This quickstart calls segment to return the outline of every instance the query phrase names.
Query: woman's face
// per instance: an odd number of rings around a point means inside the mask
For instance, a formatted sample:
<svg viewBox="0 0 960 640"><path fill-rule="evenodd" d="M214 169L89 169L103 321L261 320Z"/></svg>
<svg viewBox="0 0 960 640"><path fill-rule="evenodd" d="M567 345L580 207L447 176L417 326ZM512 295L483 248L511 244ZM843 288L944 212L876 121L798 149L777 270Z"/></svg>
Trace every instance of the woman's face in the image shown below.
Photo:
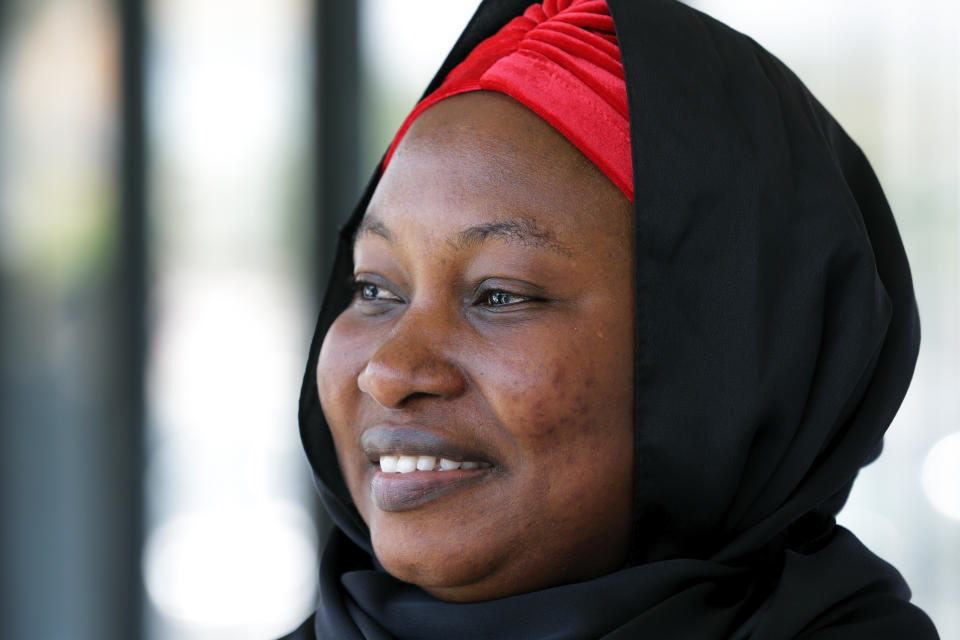
<svg viewBox="0 0 960 640"><path fill-rule="evenodd" d="M633 290L632 207L623 194L560 134L523 106L499 94L471 93L444 100L421 114L402 141L375 192L357 236L354 251L357 294L326 335L317 367L319 394L351 496L369 528L376 557L390 573L450 602L486 600L595 577L618 569L625 560L631 517L633 465Z"/></svg>

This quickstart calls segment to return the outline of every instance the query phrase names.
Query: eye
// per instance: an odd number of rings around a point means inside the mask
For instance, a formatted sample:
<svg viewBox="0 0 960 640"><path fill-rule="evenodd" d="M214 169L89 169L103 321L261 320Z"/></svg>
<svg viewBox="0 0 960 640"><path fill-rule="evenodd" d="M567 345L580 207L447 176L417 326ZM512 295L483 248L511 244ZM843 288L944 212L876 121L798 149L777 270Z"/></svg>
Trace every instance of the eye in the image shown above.
<svg viewBox="0 0 960 640"><path fill-rule="evenodd" d="M401 298L386 287L378 283L354 278L353 282L353 286L357 300L365 302L402 302Z"/></svg>
<svg viewBox="0 0 960 640"><path fill-rule="evenodd" d="M382 293L389 293L384 290L382 290L377 284L367 283L360 286L360 294L363 299L370 300L380 299Z"/></svg>
<svg viewBox="0 0 960 640"><path fill-rule="evenodd" d="M513 293L507 291L492 289L481 293L478 300L478 304L490 308L501 308L516 305L533 300L531 297Z"/></svg>

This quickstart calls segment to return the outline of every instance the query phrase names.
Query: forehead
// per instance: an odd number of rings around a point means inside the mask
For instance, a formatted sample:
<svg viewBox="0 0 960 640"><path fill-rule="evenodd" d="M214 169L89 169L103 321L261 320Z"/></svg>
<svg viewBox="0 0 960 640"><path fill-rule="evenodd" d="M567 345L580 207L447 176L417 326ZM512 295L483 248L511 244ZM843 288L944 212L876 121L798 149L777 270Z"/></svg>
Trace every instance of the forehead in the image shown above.
<svg viewBox="0 0 960 640"><path fill-rule="evenodd" d="M629 200L580 151L537 115L505 95L478 91L449 98L428 109L415 121L399 145L370 202L363 229L393 227L407 222L428 225L433 232L449 235L461 234L467 229L485 225L516 235L552 241L562 245L590 242L597 232L612 231L622 233L631 220Z"/></svg>

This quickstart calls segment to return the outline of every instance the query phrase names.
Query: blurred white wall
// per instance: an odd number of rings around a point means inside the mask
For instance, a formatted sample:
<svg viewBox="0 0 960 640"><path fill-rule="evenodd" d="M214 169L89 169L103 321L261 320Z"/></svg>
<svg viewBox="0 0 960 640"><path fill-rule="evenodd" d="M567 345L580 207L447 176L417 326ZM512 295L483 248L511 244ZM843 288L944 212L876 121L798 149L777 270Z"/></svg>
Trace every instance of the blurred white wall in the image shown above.
<svg viewBox="0 0 960 640"><path fill-rule="evenodd" d="M315 595L317 538L311 518L312 486L299 440L296 416L298 392L313 323L303 236L311 210L309 184L311 116L311 3L307 0L153 0L148 3L148 117L151 148L150 165L151 327L147 366L148 440L147 494L148 520L144 570L151 615L148 626L152 638L266 638L292 630L312 611Z"/></svg>

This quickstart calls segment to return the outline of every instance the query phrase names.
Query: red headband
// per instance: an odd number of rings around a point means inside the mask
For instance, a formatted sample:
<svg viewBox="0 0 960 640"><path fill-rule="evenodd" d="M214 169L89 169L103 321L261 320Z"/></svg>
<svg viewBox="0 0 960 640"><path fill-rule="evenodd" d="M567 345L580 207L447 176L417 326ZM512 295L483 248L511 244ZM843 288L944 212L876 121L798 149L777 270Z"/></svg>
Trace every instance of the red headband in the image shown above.
<svg viewBox="0 0 960 640"><path fill-rule="evenodd" d="M405 120L389 148L384 164L385 169L398 144L412 123L423 111L444 98L471 91L488 90L506 94L528 107L554 127L591 160L633 202L633 185L626 86L614 26L605 0L546 0L541 4L531 5L522 15L512 20L493 36L483 41L458 65L451 71L439 88L420 102Z"/></svg>

